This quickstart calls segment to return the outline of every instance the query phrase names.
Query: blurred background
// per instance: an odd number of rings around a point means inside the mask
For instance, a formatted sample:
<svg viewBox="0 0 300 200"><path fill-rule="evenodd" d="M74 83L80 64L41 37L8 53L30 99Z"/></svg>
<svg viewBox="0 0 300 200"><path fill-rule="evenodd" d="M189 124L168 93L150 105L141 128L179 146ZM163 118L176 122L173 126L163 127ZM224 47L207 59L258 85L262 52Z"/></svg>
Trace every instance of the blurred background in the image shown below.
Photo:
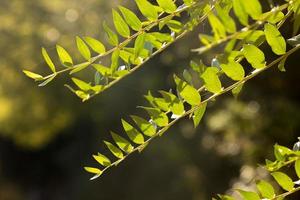
<svg viewBox="0 0 300 200"><path fill-rule="evenodd" d="M117 167L111 170L101 178L94 181L89 181L90 175L82 169L87 165L97 166L90 155L104 149L101 140L109 138L109 130L121 131L120 119L131 114L142 114L135 106L145 104L143 96L149 90L155 91L173 87L172 73L181 73L188 64L190 59L201 59L195 55L191 54L189 50L199 46L197 32L204 31L205 26L198 27L196 31L178 42L148 63L143 68L114 87L84 104L62 85L66 82L70 82L66 76L62 76L45 88L38 88L36 84L21 73L24 68L47 74L39 48L44 46L54 55L56 42L62 45L76 55L74 36L92 36L102 39L104 35L101 25L104 19L111 23L111 9L121 4L135 10L134 1L82 0L0 0L0 7L0 200L95 200L101 199L114 200L118 199L129 200L146 199L144 200L189 199L195 200L208 199L218 193L231 192L230 188L244 188L251 187L251 181L257 177L268 177L264 170L257 168L257 163L263 163L265 158L272 159L272 146L277 143L291 147L300 133L300 70L298 65L300 53L296 53L287 60L287 72L283 73L274 67L246 84L240 97L236 100L230 95L224 95L215 102L210 103L206 114L198 129L194 130L191 120L182 120L162 137L154 141L141 155L135 154ZM212 51L201 57L205 62L209 62L216 51ZM283 29L288 38L292 26L288 23ZM271 51L265 46L267 52Z"/></svg>

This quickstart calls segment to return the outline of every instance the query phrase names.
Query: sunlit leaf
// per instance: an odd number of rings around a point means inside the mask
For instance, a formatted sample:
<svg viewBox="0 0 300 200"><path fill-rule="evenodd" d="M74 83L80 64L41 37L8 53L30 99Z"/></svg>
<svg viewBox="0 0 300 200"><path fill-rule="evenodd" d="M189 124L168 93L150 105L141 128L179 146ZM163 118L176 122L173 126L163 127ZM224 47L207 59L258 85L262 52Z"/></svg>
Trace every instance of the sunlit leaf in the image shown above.
<svg viewBox="0 0 300 200"><path fill-rule="evenodd" d="M265 66L265 58L264 54L260 49L255 46L251 44L250 44L242 46L244 47L242 51L244 55L247 60L252 66L253 68L257 69L264 68Z"/></svg>
<svg viewBox="0 0 300 200"><path fill-rule="evenodd" d="M144 16L150 20L156 20L158 17L158 13L155 7L151 3L146 0L135 0L136 3L139 9Z"/></svg>
<svg viewBox="0 0 300 200"><path fill-rule="evenodd" d="M295 163L295 170L298 177L300 180L300 159L297 159Z"/></svg>
<svg viewBox="0 0 300 200"><path fill-rule="evenodd" d="M141 131L146 135L150 137L151 137L156 134L156 129L151 123L144 119L140 117L132 115L131 117Z"/></svg>
<svg viewBox="0 0 300 200"><path fill-rule="evenodd" d="M76 37L76 39L77 47L81 55L88 61L91 59L91 53L87 45L86 44L80 37Z"/></svg>
<svg viewBox="0 0 300 200"><path fill-rule="evenodd" d="M122 159L124 156L121 150L109 142L105 141L104 142L105 144L114 156L120 159Z"/></svg>
<svg viewBox="0 0 300 200"><path fill-rule="evenodd" d="M245 75L245 72L242 65L237 62L231 61L230 61L226 64L221 64L221 67L225 74L233 80L238 81L243 79Z"/></svg>
<svg viewBox="0 0 300 200"><path fill-rule="evenodd" d="M294 188L294 184L291 178L285 174L281 172L273 172L275 173L271 173L271 174L277 182L284 190L289 191L293 190Z"/></svg>
<svg viewBox="0 0 300 200"><path fill-rule="evenodd" d="M117 11L113 9L112 11L113 17L113 21L116 29L119 34L124 37L127 38L130 36L130 32L129 28L127 24L121 16Z"/></svg>
<svg viewBox="0 0 300 200"><path fill-rule="evenodd" d="M42 48L42 54L44 58L44 59L51 70L51 71L55 73L56 71L55 66L47 52L45 48Z"/></svg>
<svg viewBox="0 0 300 200"><path fill-rule="evenodd" d="M172 1L174 0L156 0L159 6L167 13L172 13L177 10L176 4Z"/></svg>
<svg viewBox="0 0 300 200"><path fill-rule="evenodd" d="M104 45L98 40L91 37L84 37L84 39L89 46L90 46L92 50L100 54L102 54L106 52L106 49Z"/></svg>
<svg viewBox="0 0 300 200"><path fill-rule="evenodd" d="M133 30L138 31L142 28L142 23L139 19L135 14L135 13L124 7L120 6L119 7L119 8L124 18L127 23Z"/></svg>
<svg viewBox="0 0 300 200"><path fill-rule="evenodd" d="M126 133L130 139L132 141L137 144L141 144L144 143L144 138L142 134L136 129L131 125L129 123L122 119L122 124L124 129Z"/></svg>
<svg viewBox="0 0 300 200"><path fill-rule="evenodd" d="M71 57L67 51L62 47L58 45L56 47L57 52L61 62L64 66L69 67L73 65L73 61Z"/></svg>
<svg viewBox="0 0 300 200"><path fill-rule="evenodd" d="M265 24L264 29L265 34L266 38L266 39L268 43L271 47L274 53L278 55L282 55L286 53L286 44L285 40L281 34L275 26L270 24Z"/></svg>
<svg viewBox="0 0 300 200"><path fill-rule="evenodd" d="M35 73L25 70L23 70L23 73L30 78L36 80L36 81L41 80L43 80L43 76L39 75L40 74Z"/></svg>
<svg viewBox="0 0 300 200"><path fill-rule="evenodd" d="M219 70L217 68L213 67L208 67L205 71L201 76L201 77L204 81L206 89L211 92L214 93L218 93L222 91L222 87L221 82L217 74Z"/></svg>
<svg viewBox="0 0 300 200"><path fill-rule="evenodd" d="M105 21L103 23L103 27L106 33L107 39L110 44L114 46L117 46L119 42L119 40L117 34L109 28Z"/></svg>
<svg viewBox="0 0 300 200"><path fill-rule="evenodd" d="M193 119L195 129L197 127L198 127L199 124L205 113L207 105L207 103L204 103L202 104L195 110L193 114Z"/></svg>
<svg viewBox="0 0 300 200"><path fill-rule="evenodd" d="M72 78L72 80L78 87L79 88L84 91L87 91L91 89L91 85L90 84L85 82L81 80L76 78Z"/></svg>
<svg viewBox="0 0 300 200"><path fill-rule="evenodd" d="M260 180L256 185L262 196L262 197L266 198L271 199L275 197L275 192L273 186L269 183L263 180Z"/></svg>
<svg viewBox="0 0 300 200"><path fill-rule="evenodd" d="M248 24L248 14L245 10L242 3L243 0L233 0L233 9L235 14L241 23L242 24L245 26L249 25Z"/></svg>
<svg viewBox="0 0 300 200"><path fill-rule="evenodd" d="M98 153L97 155L93 155L93 157L97 162L103 166L107 166L111 165L111 161L105 156L102 154Z"/></svg>
<svg viewBox="0 0 300 200"><path fill-rule="evenodd" d="M130 143L129 141L117 134L113 132L111 132L112 137L115 142L120 149L127 153L130 153L134 148Z"/></svg>

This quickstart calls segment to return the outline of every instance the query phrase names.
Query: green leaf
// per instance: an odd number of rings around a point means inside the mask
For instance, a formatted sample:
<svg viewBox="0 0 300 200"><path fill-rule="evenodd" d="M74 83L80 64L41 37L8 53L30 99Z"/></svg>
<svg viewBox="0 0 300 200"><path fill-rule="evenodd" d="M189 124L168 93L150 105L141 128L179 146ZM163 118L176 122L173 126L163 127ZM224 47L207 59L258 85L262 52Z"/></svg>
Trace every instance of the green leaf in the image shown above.
<svg viewBox="0 0 300 200"><path fill-rule="evenodd" d="M215 39L218 40L221 38L224 38L226 35L226 30L223 24L213 13L209 13L208 15L208 19L213 31Z"/></svg>
<svg viewBox="0 0 300 200"><path fill-rule="evenodd" d="M89 66L90 64L90 62L84 62L86 63L82 63L74 66L72 67L75 69L71 70L70 74L73 74L83 70Z"/></svg>
<svg viewBox="0 0 300 200"><path fill-rule="evenodd" d="M285 66L285 62L286 64L287 57L285 57L279 62L278 67L278 68L281 72L285 72L286 71Z"/></svg>
<svg viewBox="0 0 300 200"><path fill-rule="evenodd" d="M89 91L91 89L91 85L83 81L76 78L72 78L72 80L78 87L79 88L84 91Z"/></svg>
<svg viewBox="0 0 300 200"><path fill-rule="evenodd" d="M183 0L184 4L187 6L191 6L194 2L194 0Z"/></svg>
<svg viewBox="0 0 300 200"><path fill-rule="evenodd" d="M271 173L271 174L277 182L284 190L289 191L293 190L294 188L294 184L291 178L285 174L281 172L273 172L275 173Z"/></svg>
<svg viewBox="0 0 300 200"><path fill-rule="evenodd" d="M235 33L236 31L236 26L235 22L231 16L230 17L229 12L230 10L227 11L218 4L216 4L215 7L219 17L228 33Z"/></svg>
<svg viewBox="0 0 300 200"><path fill-rule="evenodd" d="M111 69L100 64L93 64L92 66L103 76L110 76L111 74Z"/></svg>
<svg viewBox="0 0 300 200"><path fill-rule="evenodd" d="M40 74L35 73L25 70L23 70L23 73L28 77L37 81L42 80L43 80L43 76L39 75Z"/></svg>
<svg viewBox="0 0 300 200"><path fill-rule="evenodd" d="M141 131L146 135L150 137L154 136L156 133L156 129L151 123L144 119L140 117L132 115L131 117Z"/></svg>
<svg viewBox="0 0 300 200"><path fill-rule="evenodd" d="M88 167L84 167L85 170L90 173L95 174L101 174L102 173L100 169L96 168Z"/></svg>
<svg viewBox="0 0 300 200"><path fill-rule="evenodd" d="M145 35L147 34L143 33L141 34L136 38L134 46L134 58L137 58L142 50L144 49L145 39Z"/></svg>
<svg viewBox="0 0 300 200"><path fill-rule="evenodd" d="M101 55L102 54L106 52L106 49L104 45L99 41L98 40L91 37L84 37L84 39L86 42L91 48L91 49Z"/></svg>
<svg viewBox="0 0 300 200"><path fill-rule="evenodd" d="M119 66L119 60L120 50L116 50L112 53L111 60L111 67L110 67L112 72L115 72Z"/></svg>
<svg viewBox="0 0 300 200"><path fill-rule="evenodd" d="M112 137L115 142L120 149L127 153L133 152L131 151L135 148L130 144L130 142L124 138L113 132L111 132Z"/></svg>
<svg viewBox="0 0 300 200"><path fill-rule="evenodd" d="M159 91L165 100L165 101L169 103L169 107L171 111L174 115L180 116L181 115L185 112L183 103L181 102L177 96L169 92L161 91Z"/></svg>
<svg viewBox="0 0 300 200"><path fill-rule="evenodd" d="M93 155L93 157L97 162L103 166L109 166L111 165L111 161L105 156L99 153L97 154L99 155Z"/></svg>
<svg viewBox="0 0 300 200"><path fill-rule="evenodd" d="M256 185L258 189L262 196L262 197L270 199L274 198L276 194L275 193L273 186L267 182L263 180L260 180Z"/></svg>
<svg viewBox="0 0 300 200"><path fill-rule="evenodd" d="M168 116L163 112L159 109L155 108L144 107L140 107L146 110L153 121L154 121L156 125L160 127L164 127L168 125L169 121Z"/></svg>
<svg viewBox="0 0 300 200"><path fill-rule="evenodd" d="M276 27L276 26L269 24L265 24L264 29L265 34L266 38L266 39L268 43L271 47L273 52L278 55L282 55L286 53L286 44L285 40L282 36L281 34Z"/></svg>
<svg viewBox="0 0 300 200"><path fill-rule="evenodd" d="M76 39L77 47L81 55L88 61L91 59L91 53L88 47L85 43L80 37L76 37Z"/></svg>
<svg viewBox="0 0 300 200"><path fill-rule="evenodd" d="M182 98L188 103L191 105L199 105L201 101L201 97L198 91L193 87L186 82L182 80L175 75L174 74L174 79L177 86L177 90Z"/></svg>
<svg viewBox="0 0 300 200"><path fill-rule="evenodd" d="M182 23L176 20L168 20L167 23L166 23L170 30L176 33L178 33L182 31L183 27Z"/></svg>
<svg viewBox="0 0 300 200"><path fill-rule="evenodd" d="M251 0L245 1L247 0L241 0L241 2L245 11L254 19L259 19L262 14L262 7L259 1L260 0Z"/></svg>
<svg viewBox="0 0 300 200"><path fill-rule="evenodd" d="M105 144L114 156L120 159L122 159L124 156L121 150L109 142L105 141L104 142Z"/></svg>
<svg viewBox="0 0 300 200"><path fill-rule="evenodd" d="M232 93L235 98L237 98L242 90L244 85L244 83L241 83L237 85L237 88L236 86L233 90L232 88Z"/></svg>
<svg viewBox="0 0 300 200"><path fill-rule="evenodd" d="M207 103L204 103L202 104L194 111L193 116L194 127L197 128L199 124L205 113L207 105Z"/></svg>
<svg viewBox="0 0 300 200"><path fill-rule="evenodd" d="M135 13L126 8L125 7L119 6L119 10L120 10L124 18L127 23L133 30L138 31L142 28L142 23L139 19L135 14Z"/></svg>
<svg viewBox="0 0 300 200"><path fill-rule="evenodd" d="M264 54L260 49L255 46L251 44L250 44L242 46L244 47L242 51L247 61L251 64L253 68L258 69L264 68L265 66L265 58Z"/></svg>
<svg viewBox="0 0 300 200"><path fill-rule="evenodd" d="M44 87L45 86L53 80L55 80L53 79L57 76L54 74L52 75L43 82L38 85L40 87Z"/></svg>
<svg viewBox="0 0 300 200"><path fill-rule="evenodd" d="M293 152L293 151L286 147L276 144L274 146L274 154L277 160L282 161L284 161L286 157L294 153Z"/></svg>
<svg viewBox="0 0 300 200"><path fill-rule="evenodd" d="M159 6L167 13L172 13L177 10L176 4L172 1L174 0L156 0Z"/></svg>
<svg viewBox="0 0 300 200"><path fill-rule="evenodd" d="M214 93L218 93L222 91L222 87L221 82L217 74L219 70L217 68L213 67L207 67L205 71L201 76L205 84L206 89L211 92Z"/></svg>
<svg viewBox="0 0 300 200"><path fill-rule="evenodd" d="M119 44L119 40L117 34L109 28L107 24L106 23L105 21L103 24L103 27L106 33L107 39L110 44L114 46L117 46Z"/></svg>
<svg viewBox="0 0 300 200"><path fill-rule="evenodd" d="M135 0L136 3L139 9L144 16L150 20L150 21L155 20L158 18L158 13L155 7L156 6L154 6L146 0Z"/></svg>
<svg viewBox="0 0 300 200"><path fill-rule="evenodd" d="M240 193L244 200L260 200L260 198L258 194L254 192L239 190L237 191Z"/></svg>
<svg viewBox="0 0 300 200"><path fill-rule="evenodd" d="M240 63L233 61L229 61L229 63L227 64L221 64L221 67L225 74L233 80L235 81L239 81L243 79L245 76L245 72L242 65Z"/></svg>
<svg viewBox="0 0 300 200"><path fill-rule="evenodd" d="M137 144L143 144L144 142L144 138L142 134L136 129L131 125L129 123L122 119L122 124L124 129L131 141L132 141Z"/></svg>
<svg viewBox="0 0 300 200"><path fill-rule="evenodd" d="M87 93L83 91L79 90L75 91L75 93L78 97L82 99L83 102L89 99L90 97L91 96Z"/></svg>
<svg viewBox="0 0 300 200"><path fill-rule="evenodd" d="M247 26L248 24L248 14L245 10L242 3L243 0L233 0L233 9L235 14L241 23L242 25Z"/></svg>
<svg viewBox="0 0 300 200"><path fill-rule="evenodd" d="M49 67L50 67L51 71L55 73L56 71L55 66L52 61L45 48L42 48L42 54L44 58L44 59Z"/></svg>
<svg viewBox="0 0 300 200"><path fill-rule="evenodd" d="M59 58L61 62L64 66L69 67L73 65L73 61L71 57L67 51L62 47L58 45L57 44L56 48Z"/></svg>
<svg viewBox="0 0 300 200"><path fill-rule="evenodd" d="M113 17L113 21L116 29L119 34L124 37L127 38L130 36L130 30L127 24L121 16L117 11L113 9L112 11Z"/></svg>
<svg viewBox="0 0 300 200"><path fill-rule="evenodd" d="M300 159L297 159L295 163L295 170L298 177L300 180Z"/></svg>

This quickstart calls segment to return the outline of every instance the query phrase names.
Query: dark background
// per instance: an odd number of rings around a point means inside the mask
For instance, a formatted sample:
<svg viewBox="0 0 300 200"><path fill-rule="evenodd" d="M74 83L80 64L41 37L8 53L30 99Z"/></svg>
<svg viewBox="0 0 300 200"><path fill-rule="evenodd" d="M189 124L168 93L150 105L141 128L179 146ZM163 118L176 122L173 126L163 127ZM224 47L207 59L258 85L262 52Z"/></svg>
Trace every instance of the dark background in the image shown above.
<svg viewBox="0 0 300 200"><path fill-rule="evenodd" d="M236 100L230 95L224 95L215 102L210 103L206 114L198 129L194 130L191 120L182 120L162 137L151 143L141 155L135 154L117 167L110 170L99 179L89 182L90 175L82 169L87 165L96 165L91 155L105 148L101 141L109 138L109 130L121 130L120 119L131 114L143 113L135 106L145 104L143 96L149 90L155 91L173 87L172 74L182 72L188 65L190 59L202 59L208 62L217 50L216 49L200 57L188 51L199 46L197 31L205 32L205 26L196 27L195 32L182 39L167 50L153 59L141 69L112 88L88 102L82 103L62 85L71 82L67 76L62 76L45 88L39 88L21 73L24 68L49 74L40 54L40 47L45 46L53 56L57 42L79 57L76 51L74 39L77 35L82 36L89 35L100 38L105 37L100 23L105 20L111 23L110 9L120 4L121 1L89 0L50 0L1 0L0 5L0 163L0 200L76 200L121 199L125 200L148 199L162 200L169 199L210 199L214 194L229 192L234 188L252 188L254 179L262 177L269 178L268 174L256 166L263 163L265 158L272 159L272 146L277 143L291 147L298 140L300 124L300 87L299 53L292 55L287 62L287 72L282 73L275 67L263 73L246 84L241 96ZM282 29L286 37L290 37L292 24L287 24ZM136 10L131 1L122 1L124 5ZM267 57L270 61L274 56L270 53ZM264 46L266 52L271 52L268 47Z"/></svg>

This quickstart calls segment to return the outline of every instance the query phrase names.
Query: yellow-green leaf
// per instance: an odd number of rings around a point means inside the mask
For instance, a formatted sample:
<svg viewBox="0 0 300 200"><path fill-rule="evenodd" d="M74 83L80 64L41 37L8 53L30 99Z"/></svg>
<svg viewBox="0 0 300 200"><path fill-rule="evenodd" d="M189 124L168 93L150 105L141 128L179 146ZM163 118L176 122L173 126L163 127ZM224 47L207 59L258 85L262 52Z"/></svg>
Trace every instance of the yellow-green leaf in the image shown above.
<svg viewBox="0 0 300 200"><path fill-rule="evenodd" d="M59 58L61 62L64 66L69 67L73 65L73 61L71 57L67 51L62 47L58 45L57 44L56 48Z"/></svg>
<svg viewBox="0 0 300 200"><path fill-rule="evenodd" d="M98 40L91 37L84 37L84 39L89 46L90 46L92 50L100 54L102 54L106 52L106 49L104 45Z"/></svg>
<svg viewBox="0 0 300 200"><path fill-rule="evenodd" d="M248 191L238 190L239 194L240 193L244 200L260 200L260 198L258 194L254 192Z"/></svg>
<svg viewBox="0 0 300 200"><path fill-rule="evenodd" d="M279 185L285 190L288 191L290 191L294 189L294 184L291 178L285 174L281 172L275 172L271 174Z"/></svg>
<svg viewBox="0 0 300 200"><path fill-rule="evenodd" d="M121 150L109 142L105 141L104 142L105 144L114 156L120 159L122 159L124 156Z"/></svg>
<svg viewBox="0 0 300 200"><path fill-rule="evenodd" d="M124 138L113 132L111 132L112 137L115 142L120 149L127 153L130 153L134 148L130 143L129 141Z"/></svg>
<svg viewBox="0 0 300 200"><path fill-rule="evenodd" d="M101 174L101 170L97 168L89 167L84 167L85 170L90 173L95 174Z"/></svg>
<svg viewBox="0 0 300 200"><path fill-rule="evenodd" d="M35 73L25 70L23 70L23 73L28 77L37 81L42 80L43 80L43 76L39 75L40 74Z"/></svg>
<svg viewBox="0 0 300 200"><path fill-rule="evenodd" d="M201 101L201 97L198 91L193 87L186 82L182 80L175 75L174 74L174 79L176 83L177 87L177 89L180 95L184 100L191 105L199 105Z"/></svg>
<svg viewBox="0 0 300 200"><path fill-rule="evenodd" d="M141 131L146 135L150 137L151 137L156 134L156 129L151 123L144 119L140 117L136 116L132 115L134 116L131 116L131 117Z"/></svg>
<svg viewBox="0 0 300 200"><path fill-rule="evenodd" d="M127 24L121 16L117 11L113 9L112 11L113 17L113 21L116 29L119 34L124 37L127 38L130 36L130 30Z"/></svg>
<svg viewBox="0 0 300 200"><path fill-rule="evenodd" d="M259 19L262 14L262 7L259 1L260 0L240 0L242 3L244 10L254 19Z"/></svg>
<svg viewBox="0 0 300 200"><path fill-rule="evenodd" d="M193 114L193 119L195 129L197 127L198 127L199 124L205 113L207 105L207 103L204 103L202 104L195 110Z"/></svg>
<svg viewBox="0 0 300 200"><path fill-rule="evenodd" d="M300 159L298 159L297 161L296 159L295 166L295 170L298 177L300 180Z"/></svg>
<svg viewBox="0 0 300 200"><path fill-rule="evenodd" d="M242 3L243 0L233 0L233 9L235 14L241 23L242 25L247 26L248 24L248 14L245 10Z"/></svg>
<svg viewBox="0 0 300 200"><path fill-rule="evenodd" d="M55 66L47 52L45 48L42 48L42 54L44 58L44 59L51 70L51 71L55 73L56 71Z"/></svg>
<svg viewBox="0 0 300 200"><path fill-rule="evenodd" d="M105 21L104 20L103 27L106 33L107 39L110 44L114 46L117 46L119 42L119 39L117 34L109 28Z"/></svg>
<svg viewBox="0 0 300 200"><path fill-rule="evenodd" d="M81 55L88 61L91 59L91 53L88 47L84 41L79 37L77 35L76 40L77 47Z"/></svg>
<svg viewBox="0 0 300 200"><path fill-rule="evenodd" d="M265 24L264 29L265 34L266 38L266 39L268 43L271 47L273 52L278 55L282 55L286 53L286 44L285 40L281 34L278 30L277 27L271 24Z"/></svg>
<svg viewBox="0 0 300 200"><path fill-rule="evenodd" d="M214 67L207 67L205 71L201 76L201 77L204 81L206 89L211 92L214 93L218 93L222 91L222 87L221 82L217 74L218 73L218 69Z"/></svg>
<svg viewBox="0 0 300 200"><path fill-rule="evenodd" d="M139 9L144 16L150 20L150 21L155 20L158 18L158 13L154 5L153 5L149 2L146 0L135 0L136 3Z"/></svg>
<svg viewBox="0 0 300 200"><path fill-rule="evenodd" d="M102 154L98 153L98 155L93 155L93 157L97 162L103 166L107 166L111 165L111 162L107 157Z"/></svg>
<svg viewBox="0 0 300 200"><path fill-rule="evenodd" d="M237 62L233 61L230 61L226 64L221 64L221 67L225 74L233 80L238 81L243 79L245 75L245 72L242 65Z"/></svg>
<svg viewBox="0 0 300 200"><path fill-rule="evenodd" d="M79 88L84 91L87 91L91 89L91 85L83 81L76 78L72 78L72 80L78 87Z"/></svg>
<svg viewBox="0 0 300 200"><path fill-rule="evenodd" d="M265 57L263 52L257 47L251 44L250 44L242 46L244 47L242 51L247 61L251 64L253 68L257 69L264 68L265 66Z"/></svg>
<svg viewBox="0 0 300 200"><path fill-rule="evenodd" d="M256 185L262 196L263 197L269 199L271 199L275 197L275 192L273 186L269 183L263 180L260 180Z"/></svg>
<svg viewBox="0 0 300 200"><path fill-rule="evenodd" d="M156 0L159 6L167 13L172 13L177 10L176 4L172 1L174 0Z"/></svg>
<svg viewBox="0 0 300 200"><path fill-rule="evenodd" d="M73 74L83 70L89 66L90 64L90 62L87 62L83 63L76 65L73 67L75 69L71 70L70 74Z"/></svg>
<svg viewBox="0 0 300 200"><path fill-rule="evenodd" d="M144 143L144 138L142 134L136 129L131 125L129 123L122 119L122 124L124 129L126 133L130 139L132 141L137 144L141 144Z"/></svg>
<svg viewBox="0 0 300 200"><path fill-rule="evenodd" d="M139 19L135 14L135 13L124 7L120 6L119 7L119 8L124 18L127 23L133 30L138 31L142 28L142 23Z"/></svg>

